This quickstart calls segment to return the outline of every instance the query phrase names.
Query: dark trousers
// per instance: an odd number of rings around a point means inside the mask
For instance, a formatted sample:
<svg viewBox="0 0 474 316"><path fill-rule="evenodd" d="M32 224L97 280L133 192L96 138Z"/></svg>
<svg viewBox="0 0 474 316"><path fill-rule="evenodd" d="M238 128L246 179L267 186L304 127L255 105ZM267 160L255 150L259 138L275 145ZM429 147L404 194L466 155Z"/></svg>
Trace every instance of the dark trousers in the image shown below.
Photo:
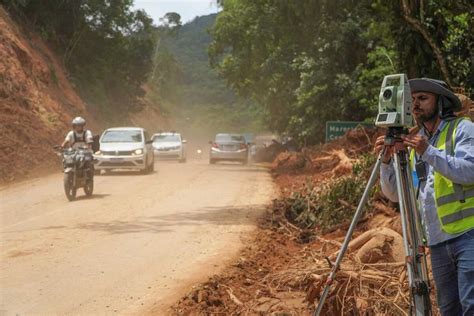
<svg viewBox="0 0 474 316"><path fill-rule="evenodd" d="M458 237L443 243L430 247L433 275L437 291L437 300L442 316L474 316L474 229L471 230Z"/></svg>

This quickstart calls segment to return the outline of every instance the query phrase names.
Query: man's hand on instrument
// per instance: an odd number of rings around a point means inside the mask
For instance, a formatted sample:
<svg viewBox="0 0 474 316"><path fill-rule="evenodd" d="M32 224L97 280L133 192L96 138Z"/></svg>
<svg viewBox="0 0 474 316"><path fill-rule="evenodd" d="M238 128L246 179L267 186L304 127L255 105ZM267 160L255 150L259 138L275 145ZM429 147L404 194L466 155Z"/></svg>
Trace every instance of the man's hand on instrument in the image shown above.
<svg viewBox="0 0 474 316"><path fill-rule="evenodd" d="M379 136L376 140L374 148L375 153L378 155L383 149L385 145L385 136ZM386 146L385 152L383 158L382 156L382 161L383 163L388 164L394 151L394 147L392 146Z"/></svg>
<svg viewBox="0 0 474 316"><path fill-rule="evenodd" d="M429 143L427 137L420 135L405 135L407 136L402 136L403 144L412 148L416 151L417 154L422 155L426 150L429 146Z"/></svg>

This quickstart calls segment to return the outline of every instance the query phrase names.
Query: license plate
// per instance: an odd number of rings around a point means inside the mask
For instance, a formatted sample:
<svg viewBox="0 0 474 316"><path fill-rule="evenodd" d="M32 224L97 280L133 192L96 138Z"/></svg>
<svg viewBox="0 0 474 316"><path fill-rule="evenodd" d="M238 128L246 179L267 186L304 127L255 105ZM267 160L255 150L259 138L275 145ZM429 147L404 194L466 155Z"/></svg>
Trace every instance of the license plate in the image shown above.
<svg viewBox="0 0 474 316"><path fill-rule="evenodd" d="M114 162L119 162L123 161L123 158L111 158L111 161Z"/></svg>

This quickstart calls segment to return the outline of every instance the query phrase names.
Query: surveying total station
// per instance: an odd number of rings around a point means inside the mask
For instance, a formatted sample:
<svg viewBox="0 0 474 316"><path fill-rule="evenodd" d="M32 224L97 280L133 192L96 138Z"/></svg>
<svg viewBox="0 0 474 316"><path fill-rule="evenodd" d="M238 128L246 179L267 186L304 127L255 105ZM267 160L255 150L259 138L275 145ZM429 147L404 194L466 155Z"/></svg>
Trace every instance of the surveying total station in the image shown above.
<svg viewBox="0 0 474 316"><path fill-rule="evenodd" d="M413 119L411 111L411 93L406 75L402 74L392 75L386 76L383 80L379 97L379 110L375 125L381 127L386 127L390 128L397 127L411 127L413 124Z"/></svg>
<svg viewBox="0 0 474 316"><path fill-rule="evenodd" d="M394 167L401 220L407 272L411 298L409 314L419 316L431 315L430 288L425 250L424 234L420 213L418 209L409 161L409 154L406 148L398 145L397 150L393 151L391 159ZM411 94L406 74L387 75L383 80L379 96L379 110L375 125L381 127L387 127L387 132L383 150L379 155L345 238L328 278L317 307L312 315L319 316L330 290L355 229L362 214L372 188L375 184L386 148L402 142L401 136L408 134L408 128L413 125Z"/></svg>

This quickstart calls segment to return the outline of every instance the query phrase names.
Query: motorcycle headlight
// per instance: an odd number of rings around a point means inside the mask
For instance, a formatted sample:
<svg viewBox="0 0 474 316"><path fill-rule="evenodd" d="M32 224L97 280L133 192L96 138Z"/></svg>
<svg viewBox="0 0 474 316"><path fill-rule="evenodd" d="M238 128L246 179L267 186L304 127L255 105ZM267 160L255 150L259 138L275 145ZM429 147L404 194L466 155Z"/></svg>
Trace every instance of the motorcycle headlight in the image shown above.
<svg viewBox="0 0 474 316"><path fill-rule="evenodd" d="M134 151L135 156L136 155L140 155L143 154L143 150L142 149L138 149Z"/></svg>

